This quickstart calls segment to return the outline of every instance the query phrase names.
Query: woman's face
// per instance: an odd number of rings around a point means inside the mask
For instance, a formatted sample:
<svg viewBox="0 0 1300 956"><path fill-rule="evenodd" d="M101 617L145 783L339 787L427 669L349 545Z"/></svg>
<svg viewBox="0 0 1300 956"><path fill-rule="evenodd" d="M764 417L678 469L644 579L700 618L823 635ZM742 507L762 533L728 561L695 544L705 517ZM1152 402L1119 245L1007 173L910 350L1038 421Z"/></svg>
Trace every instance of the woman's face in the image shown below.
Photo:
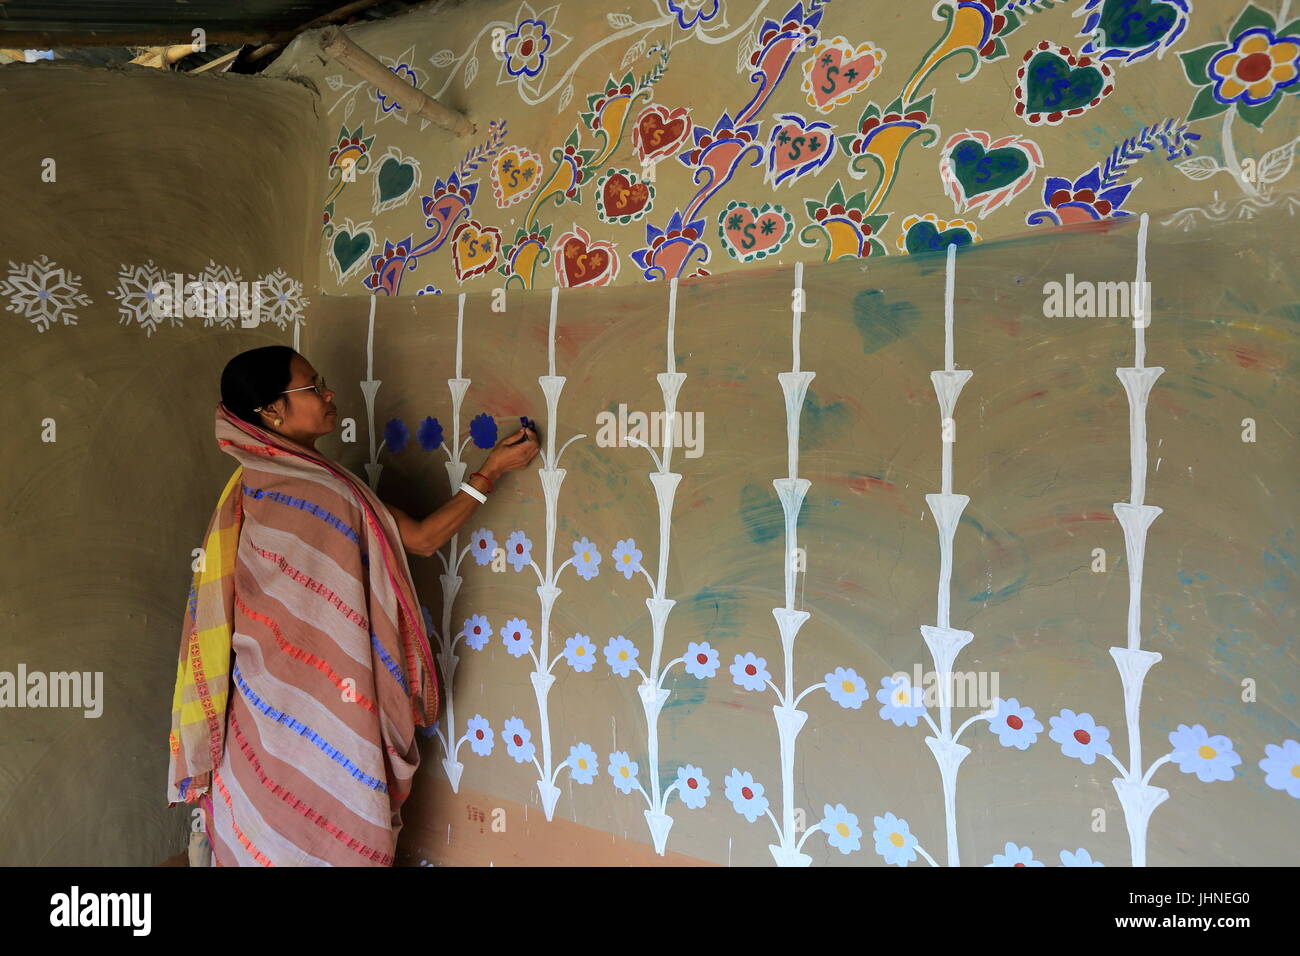
<svg viewBox="0 0 1300 956"><path fill-rule="evenodd" d="M285 389L300 389L280 396L263 415L267 427L307 447L313 447L316 439L334 430L337 422L337 409L333 402L335 392L325 387L320 395L308 386L319 384L322 380L312 365L298 353L291 360L292 377ZM276 417L284 419L281 425L273 424Z"/></svg>

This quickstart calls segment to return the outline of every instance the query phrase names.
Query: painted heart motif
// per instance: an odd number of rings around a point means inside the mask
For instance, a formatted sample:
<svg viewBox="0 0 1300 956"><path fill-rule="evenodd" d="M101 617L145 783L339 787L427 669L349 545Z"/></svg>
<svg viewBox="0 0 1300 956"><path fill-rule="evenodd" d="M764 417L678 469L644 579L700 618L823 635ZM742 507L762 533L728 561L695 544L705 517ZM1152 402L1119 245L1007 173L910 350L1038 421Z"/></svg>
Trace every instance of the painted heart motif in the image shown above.
<svg viewBox="0 0 1300 956"><path fill-rule="evenodd" d="M471 218L458 226L452 235L452 252L455 271L459 282L486 273L495 265L500 247L501 239L500 231L493 227L485 227Z"/></svg>
<svg viewBox="0 0 1300 956"><path fill-rule="evenodd" d="M733 200L721 212L718 219L719 233L729 254L743 263L775 254L784 244L793 230L793 218L779 205L765 204L758 208L746 202Z"/></svg>
<svg viewBox="0 0 1300 956"><path fill-rule="evenodd" d="M1032 183L1036 171L1043 165L1041 149L1032 141L1012 134L995 140L986 131L966 130L952 136L944 145L939 163L940 175L946 191L959 212L979 211L981 217L1009 202Z"/></svg>
<svg viewBox="0 0 1300 956"><path fill-rule="evenodd" d="M777 117L777 123L769 138L765 179L775 186L787 180L792 184L807 175L814 175L829 162L834 153L833 125L820 121L809 123L799 114L785 114Z"/></svg>
<svg viewBox="0 0 1300 956"><path fill-rule="evenodd" d="M818 45L804 65L804 78L802 88L808 103L820 112L828 113L836 106L848 102L852 95L862 89L880 73L885 56L884 52L868 41L854 48L844 36L838 36L833 39Z"/></svg>
<svg viewBox="0 0 1300 956"><path fill-rule="evenodd" d="M497 208L506 208L527 199L541 184L542 159L540 155L520 146L511 146L502 151L491 164L489 170Z"/></svg>
<svg viewBox="0 0 1300 956"><path fill-rule="evenodd" d="M633 146L643 165L674 154L686 141L692 129L692 122L687 108L681 107L671 110L661 105L652 104L640 112L636 118L633 129Z"/></svg>
<svg viewBox="0 0 1300 956"><path fill-rule="evenodd" d="M408 193L416 183L417 170L413 162L402 160L394 156L388 156L380 165L377 175L376 189L378 200L381 205L390 203Z"/></svg>
<svg viewBox="0 0 1300 956"><path fill-rule="evenodd" d="M1185 0L1175 0L1171 3L1160 0L1091 0L1081 12L1088 13L1088 18L1079 34L1091 37L1080 52L1091 54L1098 53L1106 57L1116 56L1133 51L1139 51L1139 57L1147 55L1163 42L1166 47L1180 34L1191 9ZM1129 56L1125 61L1133 62L1135 57ZM1177 34L1169 35L1177 28Z"/></svg>
<svg viewBox="0 0 1300 956"><path fill-rule="evenodd" d="M347 276L362 259L371 247L372 238L368 233L362 232L355 234L345 229L340 229L334 236L331 246L332 254L337 265L338 271L341 278Z"/></svg>
<svg viewBox="0 0 1300 956"><path fill-rule="evenodd" d="M965 227L957 226L943 230L938 229L935 223L928 221L921 221L912 226L906 233L905 242L905 249L909 254L913 254L946 250L951 243L960 246L969 244L973 241L970 232Z"/></svg>
<svg viewBox="0 0 1300 956"><path fill-rule="evenodd" d="M1057 125L1066 117L1080 115L1096 105L1114 90L1113 73L1109 66L1090 57L1073 55L1068 48L1043 41L1025 53L1022 67L1017 71L1017 85L1015 89L1016 113L1032 125L1044 124Z"/></svg>
<svg viewBox="0 0 1300 956"><path fill-rule="evenodd" d="M640 181L637 175L627 170L609 170L597 183L597 215L603 223L627 224L643 218L650 209L654 195L654 186Z"/></svg>
<svg viewBox="0 0 1300 956"><path fill-rule="evenodd" d="M593 241L588 233L575 225L574 230L560 235L554 247L554 259L558 285L567 288L608 285L618 275L620 262L613 243L605 240Z"/></svg>

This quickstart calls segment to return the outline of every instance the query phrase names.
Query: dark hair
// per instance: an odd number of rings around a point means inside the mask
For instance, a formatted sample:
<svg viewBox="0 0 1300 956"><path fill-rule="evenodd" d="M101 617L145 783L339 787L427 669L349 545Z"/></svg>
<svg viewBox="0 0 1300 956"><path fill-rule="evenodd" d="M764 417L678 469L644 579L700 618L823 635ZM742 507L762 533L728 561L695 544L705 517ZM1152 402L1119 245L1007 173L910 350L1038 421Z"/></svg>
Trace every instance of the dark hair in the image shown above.
<svg viewBox="0 0 1300 956"><path fill-rule="evenodd" d="M272 402L283 393L292 379L291 360L296 353L293 347L274 345L247 350L237 355L228 362L222 373L220 385L222 402L230 412L248 423L263 427L260 415L253 410Z"/></svg>

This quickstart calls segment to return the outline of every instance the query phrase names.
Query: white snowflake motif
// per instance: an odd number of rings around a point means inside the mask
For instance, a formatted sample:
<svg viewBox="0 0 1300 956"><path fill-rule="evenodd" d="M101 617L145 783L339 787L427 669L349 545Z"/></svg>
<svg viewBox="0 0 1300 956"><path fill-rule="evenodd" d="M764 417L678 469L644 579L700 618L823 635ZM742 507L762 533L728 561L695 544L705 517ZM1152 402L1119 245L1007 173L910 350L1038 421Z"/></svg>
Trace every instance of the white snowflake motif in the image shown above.
<svg viewBox="0 0 1300 956"><path fill-rule="evenodd" d="M168 281L161 269L150 260L144 265L130 266L123 264L119 271L117 288L109 294L119 301L120 323L129 326L133 324L145 329L147 337L160 327L164 314L175 312L173 305L170 301L160 303L159 314L154 314L154 299L170 296L170 285L167 291L156 290L157 285ZM183 315L170 314L171 324L178 327L183 324Z"/></svg>
<svg viewBox="0 0 1300 956"><path fill-rule="evenodd" d="M208 264L202 272L191 277L190 281L202 284L202 294L205 305L203 312L205 329L215 323L229 329L234 329L238 318L239 302L237 297L232 299L229 287L229 283L243 283L240 271L224 265L218 267L213 259ZM191 297L187 294L187 300Z"/></svg>
<svg viewBox="0 0 1300 956"><path fill-rule="evenodd" d="M72 274L42 255L34 262L21 265L9 261L9 278L0 280L0 297L10 298L7 309L30 319L42 333L61 320L66 325L77 325L75 308L91 305L92 301L88 294L81 291L81 276Z"/></svg>
<svg viewBox="0 0 1300 956"><path fill-rule="evenodd" d="M261 321L274 322L282 331L289 323L302 322L302 312L310 302L303 294L303 286L301 282L291 277L282 268L261 278Z"/></svg>

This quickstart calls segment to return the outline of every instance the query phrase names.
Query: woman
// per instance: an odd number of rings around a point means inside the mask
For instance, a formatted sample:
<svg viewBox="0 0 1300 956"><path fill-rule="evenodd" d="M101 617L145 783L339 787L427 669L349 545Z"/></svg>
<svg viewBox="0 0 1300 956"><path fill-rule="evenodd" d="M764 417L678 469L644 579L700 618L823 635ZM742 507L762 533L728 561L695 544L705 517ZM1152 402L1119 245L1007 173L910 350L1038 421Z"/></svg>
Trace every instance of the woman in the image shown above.
<svg viewBox="0 0 1300 956"><path fill-rule="evenodd" d="M534 432L525 428L499 443L447 504L420 521L380 501L365 483L315 450L315 442L338 423L332 392L307 360L287 346L271 346L240 353L223 371L215 424L217 445L239 462L211 518L187 603L170 733L169 804L199 803L214 865L392 866L401 810L419 760L416 727L432 725L440 713L437 674L404 551L429 557L469 519L504 472L525 467L540 450Z"/></svg>

